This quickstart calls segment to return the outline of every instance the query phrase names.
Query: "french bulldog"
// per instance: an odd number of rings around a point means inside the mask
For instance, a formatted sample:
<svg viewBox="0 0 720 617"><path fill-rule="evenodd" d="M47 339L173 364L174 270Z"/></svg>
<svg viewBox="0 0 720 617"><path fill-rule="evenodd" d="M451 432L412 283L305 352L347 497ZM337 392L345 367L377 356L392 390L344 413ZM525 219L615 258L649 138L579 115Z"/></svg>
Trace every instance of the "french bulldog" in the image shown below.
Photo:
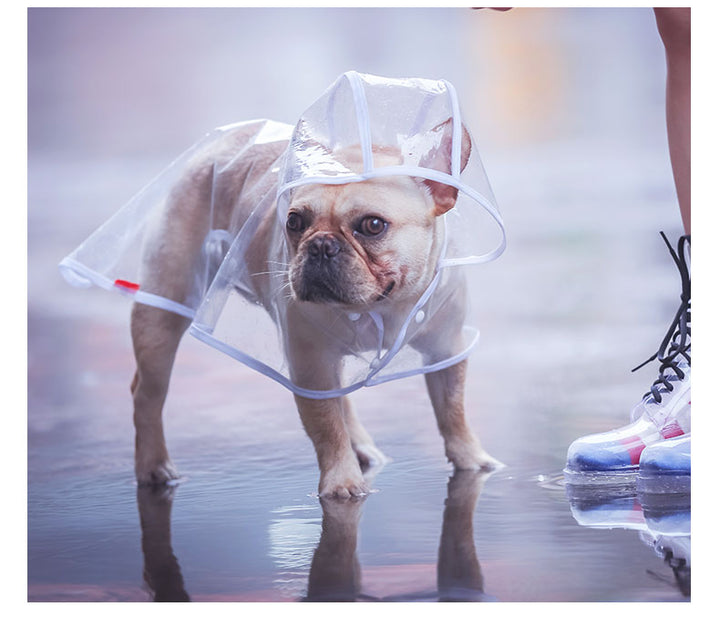
<svg viewBox="0 0 720 617"><path fill-rule="evenodd" d="M293 190L283 225L290 258L287 270L287 355L293 382L302 388L332 389L338 386L342 354L332 330L332 313L339 308L352 312L373 311L383 316L385 344L393 344L405 317L434 278L445 229L438 220L456 205L457 189L443 183L406 176L390 176L343 184L308 184ZM278 141L243 149L251 135L242 127L194 159L170 194L163 216L162 236L144 249L141 287L181 303L191 283L188 273L199 256L207 230L207 205L212 191L215 226L235 234L249 218L258 195L265 193L277 179L268 174L287 144ZM163 430L162 412L177 346L191 320L173 313L135 302L132 309L131 328L137 368L132 384L136 438L135 467L138 484L162 484L178 477L167 451ZM315 448L320 474L318 492L321 497L350 498L370 491L364 469L386 460L358 419L347 396L320 400L294 395L301 421ZM490 470L499 463L485 452L466 422L464 407L465 360L424 376L447 457L456 469ZM461 280L459 289L431 330L412 342L423 354L447 357L459 353L465 309L465 296ZM256 284L254 292L263 303L272 301L267 275L272 225L277 225L277 208L269 207L252 240L246 264ZM424 154L424 166L440 170L450 169L452 120L435 128L441 137L431 151ZM332 153L346 168L362 172L362 156L357 146ZM374 148L375 167L402 164L402 153L393 147ZM464 130L461 162L465 166L472 146L468 133ZM213 183L213 169L224 168L222 186Z"/></svg>

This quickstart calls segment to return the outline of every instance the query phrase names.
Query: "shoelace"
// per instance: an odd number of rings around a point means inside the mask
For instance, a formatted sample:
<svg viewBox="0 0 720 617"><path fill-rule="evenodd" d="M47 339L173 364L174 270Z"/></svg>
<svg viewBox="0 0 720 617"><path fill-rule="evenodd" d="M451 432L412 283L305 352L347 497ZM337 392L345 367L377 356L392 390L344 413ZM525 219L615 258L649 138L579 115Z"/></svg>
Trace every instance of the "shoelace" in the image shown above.
<svg viewBox="0 0 720 617"><path fill-rule="evenodd" d="M643 398L651 395L656 403L660 403L662 399L662 387L667 392L673 392L672 380L676 378L682 380L686 375L679 365L682 359L686 361L689 367L691 362L690 343L691 330L690 326L691 318L691 281L685 254L685 244L690 245L690 234L680 237L676 253L664 233L660 232L680 273L681 279L681 304L657 352L647 360L635 368L633 372L657 358L660 362L659 376ZM669 374L664 373L669 370L673 372Z"/></svg>

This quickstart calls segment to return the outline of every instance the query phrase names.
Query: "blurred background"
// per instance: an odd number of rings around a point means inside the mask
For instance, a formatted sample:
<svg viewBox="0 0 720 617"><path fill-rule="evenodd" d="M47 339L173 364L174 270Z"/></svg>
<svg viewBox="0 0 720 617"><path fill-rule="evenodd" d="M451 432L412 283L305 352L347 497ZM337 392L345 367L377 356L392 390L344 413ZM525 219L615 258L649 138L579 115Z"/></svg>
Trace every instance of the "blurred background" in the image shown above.
<svg viewBox="0 0 720 617"><path fill-rule="evenodd" d="M213 127L251 118L270 118L294 124L299 114L342 72L351 69L394 77L413 76L448 79L455 85L509 229L510 250L528 247L522 240L527 232L548 240L566 229L576 234L585 229L609 229L607 253L619 260L648 259L660 228L672 234L679 228L666 143L664 112L664 54L650 9L515 9L509 12L462 9L102 9L31 9L29 13L28 92L30 296L62 283L51 266L178 154ZM71 235L51 251L47 235L58 238L58 224ZM601 296L618 296L596 279L594 287ZM615 267L597 268L593 277L617 275ZM507 284L521 284L521 279L503 276ZM562 304L561 293L549 301Z"/></svg>
<svg viewBox="0 0 720 617"><path fill-rule="evenodd" d="M104 291L76 291L61 279L55 265L181 152L213 127L257 117L290 123L342 73L351 69L385 76L447 79L456 86L466 122L480 151L508 231L508 250L499 260L478 269L473 301L482 339L471 361L467 409L489 452L509 465L489 493L496 501L484 528L508 523L507 512L527 512L528 494L513 483L535 490L538 478L556 477L562 469L568 444L576 437L627 423L629 410L655 379L655 367L629 372L657 349L679 301L680 281L658 231L675 240L682 231L669 162L665 124L665 57L651 8L514 9L508 13L464 8L310 9L195 9L31 8L28 13L28 391L31 577L38 599L64 597L68 578L103 577L87 564L73 575L67 561L84 562L91 529L99 538L111 517L86 506L104 492L99 477L118 489L119 508L134 507L130 383L133 365L128 329L129 304ZM205 476L205 488L226 494L228 474L253 463L265 469L243 477L263 496L269 459L288 473L279 489L306 495L314 489L314 459L285 391L195 340L186 340L179 355L168 404L168 439L178 467ZM602 577L609 588L623 589L632 580L609 549L598 569L572 570L587 550L562 555L569 582L555 590L532 565L554 548L558 512L568 508L557 491L544 511L543 492L530 496L537 520L515 519L511 537L497 536L496 555L509 545L517 547L495 576L496 594L511 599L578 599ZM408 380L358 393L357 406L378 443L395 460L420 455L442 464L442 449L420 380ZM367 502L389 517L398 504L387 487L407 487L410 471L399 463L382 471L377 480L380 493ZM180 487L189 513L211 498L192 482ZM296 455L304 475L292 476L278 452ZM187 531L188 555L211 542ZM531 584L517 588L504 573L520 569ZM73 502L62 502L57 486L73 487ZM271 456L255 448L264 441L277 448ZM118 532L117 551L136 551L121 544L126 534ZM212 454L200 439L213 440ZM211 457L230 453L226 463ZM388 400L395 410L388 421ZM258 526L268 517L257 513Z"/></svg>

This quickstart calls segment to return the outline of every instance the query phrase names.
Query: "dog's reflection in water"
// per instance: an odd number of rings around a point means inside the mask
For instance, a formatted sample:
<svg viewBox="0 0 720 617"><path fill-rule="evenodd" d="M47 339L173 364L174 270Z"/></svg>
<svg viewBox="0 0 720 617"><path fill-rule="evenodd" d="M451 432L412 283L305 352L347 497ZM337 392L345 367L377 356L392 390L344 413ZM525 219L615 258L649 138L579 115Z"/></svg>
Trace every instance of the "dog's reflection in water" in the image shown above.
<svg viewBox="0 0 720 617"><path fill-rule="evenodd" d="M469 471L456 471L448 483L437 566L437 590L412 593L399 596L375 597L361 593L361 573L356 553L358 526L364 499L355 499L343 501L321 499L323 512L322 533L312 562L305 601L406 601L435 599L439 601L481 601L489 598L484 594L482 571L477 558L473 534L473 521L476 504L489 473Z"/></svg>
<svg viewBox="0 0 720 617"><path fill-rule="evenodd" d="M143 578L152 596L154 601L174 601L183 602L191 600L185 589L180 566L174 554L171 543L170 520L172 500L176 486L150 486L144 485L137 488L137 501L140 519L142 538L141 542L144 562Z"/></svg>
<svg viewBox="0 0 720 617"><path fill-rule="evenodd" d="M359 521L365 497L345 500L321 499L323 515L321 536L313 556L308 581L306 601L354 601L360 593L361 579L361 571L356 552Z"/></svg>
<svg viewBox="0 0 720 617"><path fill-rule="evenodd" d="M473 535L473 520L475 509L480 493L489 474L469 471L458 471L448 482L448 493L443 516L443 525L440 542L437 571L438 599L442 601L480 601L488 599L484 594L484 583L480 564L477 558Z"/></svg>
<svg viewBox="0 0 720 617"><path fill-rule="evenodd" d="M489 599L484 593L482 572L476 553L473 534L473 521L476 504L489 473L458 470L448 481L437 565L437 590L378 598L361 593L361 570L356 551L359 523L365 498L352 498L348 500L321 499L323 515L321 536L311 564L305 601L406 601L435 599L441 601L480 601ZM174 487L159 488L139 487L137 494L142 533L142 548L144 559L144 579L155 601L189 601L179 564L172 550L170 530L170 515Z"/></svg>

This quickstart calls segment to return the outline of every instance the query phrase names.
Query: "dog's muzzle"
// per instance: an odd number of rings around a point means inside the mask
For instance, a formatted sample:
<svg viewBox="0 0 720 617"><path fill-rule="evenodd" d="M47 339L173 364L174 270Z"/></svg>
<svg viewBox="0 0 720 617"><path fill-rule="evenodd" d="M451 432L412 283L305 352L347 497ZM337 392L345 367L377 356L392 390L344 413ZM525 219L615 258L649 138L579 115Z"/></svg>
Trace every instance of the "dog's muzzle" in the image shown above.
<svg viewBox="0 0 720 617"><path fill-rule="evenodd" d="M305 248L306 254L302 270L301 283L297 293L300 300L314 302L336 302L347 303L349 294L346 289L343 265L346 259L339 239L331 233L317 235L310 240Z"/></svg>

